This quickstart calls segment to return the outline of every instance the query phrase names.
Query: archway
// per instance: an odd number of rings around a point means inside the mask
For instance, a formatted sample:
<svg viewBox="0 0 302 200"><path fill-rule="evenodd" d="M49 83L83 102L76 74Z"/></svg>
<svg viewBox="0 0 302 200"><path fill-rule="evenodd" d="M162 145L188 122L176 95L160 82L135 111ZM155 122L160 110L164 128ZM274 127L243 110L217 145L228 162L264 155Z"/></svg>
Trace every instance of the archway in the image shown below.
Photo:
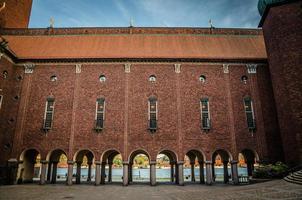
<svg viewBox="0 0 302 200"><path fill-rule="evenodd" d="M186 182L190 182L195 183L193 182L198 182L202 184L205 183L204 160L205 160L203 155L200 151L196 150L191 150L187 152L184 159L184 179Z"/></svg>
<svg viewBox="0 0 302 200"><path fill-rule="evenodd" d="M258 162L259 158L258 159L258 154L252 150L248 149L243 149L239 155L239 164L245 166L247 170L247 174L248 176L252 176L254 169L254 165ZM241 159L243 158L244 160Z"/></svg>
<svg viewBox="0 0 302 200"><path fill-rule="evenodd" d="M40 168L41 166L40 161L41 157L39 153L36 149L30 149L23 151L21 155L20 154L19 165L17 180L18 183L32 183L35 181L33 180L38 181L40 176Z"/></svg>
<svg viewBox="0 0 302 200"><path fill-rule="evenodd" d="M92 166L94 157L93 153L89 150L80 150L75 156L76 173L76 184L80 184L81 182L85 181L89 184L92 180L92 176L93 178L94 176L92 173Z"/></svg>
<svg viewBox="0 0 302 200"><path fill-rule="evenodd" d="M177 158L176 154L172 151L168 150L163 150L157 154L156 163L156 182L176 183L176 171L175 167L177 163Z"/></svg>
<svg viewBox="0 0 302 200"><path fill-rule="evenodd" d="M50 152L50 153L47 157L49 162L48 164L47 177L47 181L50 181L51 184L56 184L57 182L57 180L61 182L66 182L67 178L67 166L68 168L67 162L67 158L66 154L63 150L59 149L57 149ZM58 169L59 167L59 171Z"/></svg>
<svg viewBox="0 0 302 200"><path fill-rule="evenodd" d="M230 161L232 160L232 156L226 150L220 149L213 153L212 160L213 182L219 182L228 183L230 178L229 173L230 175L230 165L231 165Z"/></svg>
<svg viewBox="0 0 302 200"><path fill-rule="evenodd" d="M122 157L120 152L116 150L109 150L105 152L102 157L101 168L101 184L116 182L122 182L123 174L123 168ZM105 168L108 166L108 169Z"/></svg>
<svg viewBox="0 0 302 200"><path fill-rule="evenodd" d="M143 150L136 150L138 151L134 151L130 156L129 161L129 170L128 175L129 179L128 182L131 183L151 183L150 168L150 157L148 153Z"/></svg>

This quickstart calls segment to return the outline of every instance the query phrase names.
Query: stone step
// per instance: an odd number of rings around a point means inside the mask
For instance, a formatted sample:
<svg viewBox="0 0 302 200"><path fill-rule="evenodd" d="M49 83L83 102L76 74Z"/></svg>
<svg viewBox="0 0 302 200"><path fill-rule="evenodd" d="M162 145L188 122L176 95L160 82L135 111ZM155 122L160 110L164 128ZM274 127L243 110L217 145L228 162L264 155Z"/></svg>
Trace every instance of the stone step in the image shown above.
<svg viewBox="0 0 302 200"><path fill-rule="evenodd" d="M297 179L301 179L302 181L302 176L301 175L291 174L293 175L289 175Z"/></svg>
<svg viewBox="0 0 302 200"><path fill-rule="evenodd" d="M302 182L302 178L298 178L291 176L287 176L286 178L290 179L288 180L293 180Z"/></svg>
<svg viewBox="0 0 302 200"><path fill-rule="evenodd" d="M293 180L288 178L289 177L285 177L284 180L291 183L302 185L302 182L300 181Z"/></svg>

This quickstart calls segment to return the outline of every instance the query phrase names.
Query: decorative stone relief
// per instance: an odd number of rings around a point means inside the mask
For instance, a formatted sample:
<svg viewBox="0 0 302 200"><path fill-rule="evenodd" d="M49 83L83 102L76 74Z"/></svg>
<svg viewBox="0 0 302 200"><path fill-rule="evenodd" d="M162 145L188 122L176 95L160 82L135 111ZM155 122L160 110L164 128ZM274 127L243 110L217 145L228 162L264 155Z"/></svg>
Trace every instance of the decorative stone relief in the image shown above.
<svg viewBox="0 0 302 200"><path fill-rule="evenodd" d="M81 66L83 65L79 64L76 64L76 74L82 73L81 72Z"/></svg>
<svg viewBox="0 0 302 200"><path fill-rule="evenodd" d="M175 64L175 71L176 73L180 73L181 69L181 64Z"/></svg>
<svg viewBox="0 0 302 200"><path fill-rule="evenodd" d="M256 74L257 70L257 64L248 64L246 65L247 67L248 73L251 74Z"/></svg>
<svg viewBox="0 0 302 200"><path fill-rule="evenodd" d="M125 73L130 73L131 65L130 63L126 63L125 66Z"/></svg>
<svg viewBox="0 0 302 200"><path fill-rule="evenodd" d="M0 61L1 59L3 55L4 54L0 52Z"/></svg>
<svg viewBox="0 0 302 200"><path fill-rule="evenodd" d="M25 73L27 74L32 73L33 73L33 72L35 65L32 63L28 63L24 64Z"/></svg>
<svg viewBox="0 0 302 200"><path fill-rule="evenodd" d="M229 73L229 64L223 64L223 72L225 73Z"/></svg>

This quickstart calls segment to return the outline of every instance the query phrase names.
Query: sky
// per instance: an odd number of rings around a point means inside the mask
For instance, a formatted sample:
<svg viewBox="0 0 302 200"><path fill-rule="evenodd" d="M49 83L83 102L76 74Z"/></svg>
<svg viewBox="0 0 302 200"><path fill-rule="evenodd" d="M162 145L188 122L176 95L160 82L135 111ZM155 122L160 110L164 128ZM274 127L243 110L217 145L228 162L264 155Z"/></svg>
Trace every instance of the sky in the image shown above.
<svg viewBox="0 0 302 200"><path fill-rule="evenodd" d="M210 18L214 27L221 28L257 28L260 20L260 16L257 9L258 0L33 0L33 4L30 22L30 28L42 28L49 27L50 23L50 18L54 18L54 27L127 27L131 24L137 27L209 27Z"/></svg>

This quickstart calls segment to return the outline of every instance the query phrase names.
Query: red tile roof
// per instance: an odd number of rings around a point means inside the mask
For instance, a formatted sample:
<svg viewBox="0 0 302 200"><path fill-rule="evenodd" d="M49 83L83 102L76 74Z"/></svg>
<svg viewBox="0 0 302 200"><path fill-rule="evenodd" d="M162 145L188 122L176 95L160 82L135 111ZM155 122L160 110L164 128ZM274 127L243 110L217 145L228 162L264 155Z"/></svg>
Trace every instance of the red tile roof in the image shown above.
<svg viewBox="0 0 302 200"><path fill-rule="evenodd" d="M222 34L147 34L80 34L79 35L69 34L38 35L32 34L21 35L15 34L2 35L8 42L10 50L14 52L19 59L39 59L78 58L173 58L228 59L266 59L267 57L265 46L262 34L246 35Z"/></svg>

